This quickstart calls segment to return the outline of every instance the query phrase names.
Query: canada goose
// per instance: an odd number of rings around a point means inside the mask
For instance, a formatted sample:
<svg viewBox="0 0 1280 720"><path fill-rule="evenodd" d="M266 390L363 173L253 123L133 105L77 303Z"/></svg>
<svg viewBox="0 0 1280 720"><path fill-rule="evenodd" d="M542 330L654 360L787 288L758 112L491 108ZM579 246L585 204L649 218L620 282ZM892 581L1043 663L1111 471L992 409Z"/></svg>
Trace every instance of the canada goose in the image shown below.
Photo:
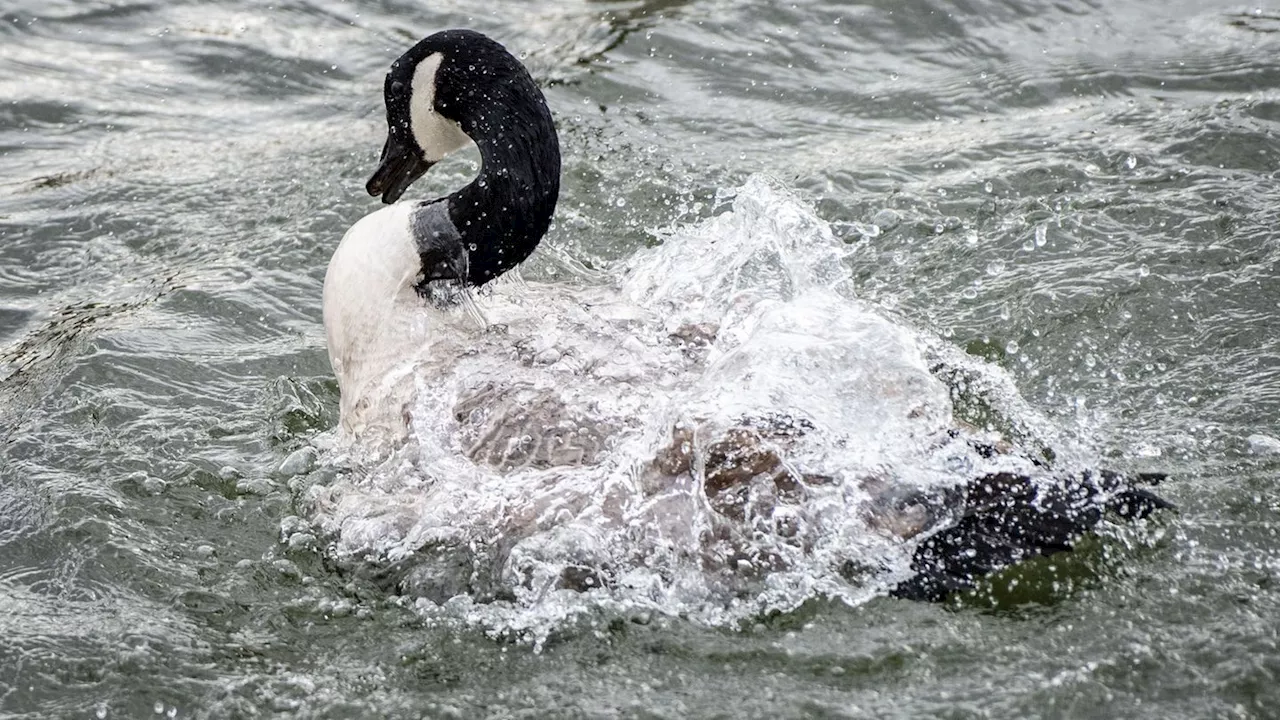
<svg viewBox="0 0 1280 720"><path fill-rule="evenodd" d="M558 517L586 513L620 527L643 516L664 527L669 546L684 543L714 572L769 574L821 543L822 522L803 529L808 498L860 498L850 512L873 531L913 544L909 577L889 590L900 597L935 601L1025 557L1068 550L1110 511L1123 518L1140 518L1169 503L1130 482L1159 480L1156 474L1127 477L1111 472L1059 472L953 421L946 384L930 373L910 332L832 290L845 273L837 258L817 263L804 279L750 281L761 267L774 274L793 271L734 256L731 241L711 239L676 259L649 252L619 289L511 283L477 297L475 292L530 256L549 227L559 193L561 151L547 102L524 67L498 43L472 30L449 30L426 37L393 63L384 85L389 135L367 190L390 205L356 222L335 251L324 282L324 319L331 362L340 386L342 433L358 441L396 446L415 426L442 436L432 461L445 472L471 477L519 477L549 491L536 502L504 504L491 513L495 526L510 529L502 566L517 544ZM397 534L401 557L428 542L453 542L477 499L458 500L447 515L431 499L353 492L333 517L351 548L378 546L385 534ZM850 437L870 437L878 444L964 457L959 469L932 472L949 482L905 486L876 457L847 472L831 463L862 453ZM479 148L481 168L477 179L442 199L396 202L434 162L471 141ZM679 272L699 263L729 279L698 289L697 303L720 308L711 320L679 322L680 304L663 305L661 288L680 283ZM553 584L578 590L621 582L617 562L595 556L563 562ZM428 583L442 597L476 588L474 572ZM709 509L698 528L679 528L694 505L661 505L669 494ZM533 582L509 566L495 571L510 583ZM785 221L763 213L742 231ZM764 534L777 550L763 550L752 540ZM422 417L424 398L437 410Z"/></svg>

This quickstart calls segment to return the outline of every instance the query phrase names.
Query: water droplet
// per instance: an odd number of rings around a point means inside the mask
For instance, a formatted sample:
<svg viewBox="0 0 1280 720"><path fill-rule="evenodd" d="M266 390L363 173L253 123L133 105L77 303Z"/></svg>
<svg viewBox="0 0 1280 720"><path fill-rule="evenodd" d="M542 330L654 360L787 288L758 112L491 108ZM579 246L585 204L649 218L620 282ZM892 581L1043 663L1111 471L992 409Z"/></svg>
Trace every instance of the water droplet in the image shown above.
<svg viewBox="0 0 1280 720"><path fill-rule="evenodd" d="M857 222L853 222L848 224L849 231L858 235L863 239L872 239L880 236L881 230L879 226L875 224L870 224Z"/></svg>
<svg viewBox="0 0 1280 720"><path fill-rule="evenodd" d="M1162 450L1159 446L1149 443L1144 443L1137 446L1134 450L1134 454L1139 457L1150 458L1156 458L1162 456Z"/></svg>

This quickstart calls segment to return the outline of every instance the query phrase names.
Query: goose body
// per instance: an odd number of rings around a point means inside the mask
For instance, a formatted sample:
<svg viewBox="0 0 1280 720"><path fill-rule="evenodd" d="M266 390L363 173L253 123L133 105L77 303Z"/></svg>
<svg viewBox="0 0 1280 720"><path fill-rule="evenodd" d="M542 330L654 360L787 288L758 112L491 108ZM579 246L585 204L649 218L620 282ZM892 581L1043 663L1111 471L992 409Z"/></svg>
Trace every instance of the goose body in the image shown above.
<svg viewBox="0 0 1280 720"><path fill-rule="evenodd" d="M497 43L475 32L455 30L430 35L394 63L385 83L389 138L367 190L390 205L361 219L344 236L329 265L324 287L324 318L330 357L341 391L341 431L349 441L393 453L396 473L342 487L321 500L320 518L347 557L378 556L416 569L400 583L431 596L561 588L733 586L783 577L797 567L850 567L850 552L909 551L909 570L891 582L895 595L936 601L1023 557L1069 549L1111 509L1136 518L1166 504L1116 473L1054 473L1039 460L955 423L948 387L932 372L922 336L887 319L850 295L841 244L803 205L768 181L754 178L740 192L733 211L636 255L616 283L604 287L493 282L528 257L550 225L559 191L560 149L546 101L521 64ZM436 161L470 141L479 147L483 167L474 182L438 201L396 201ZM471 551L488 544L489 583L475 564L441 560L447 548Z"/></svg>

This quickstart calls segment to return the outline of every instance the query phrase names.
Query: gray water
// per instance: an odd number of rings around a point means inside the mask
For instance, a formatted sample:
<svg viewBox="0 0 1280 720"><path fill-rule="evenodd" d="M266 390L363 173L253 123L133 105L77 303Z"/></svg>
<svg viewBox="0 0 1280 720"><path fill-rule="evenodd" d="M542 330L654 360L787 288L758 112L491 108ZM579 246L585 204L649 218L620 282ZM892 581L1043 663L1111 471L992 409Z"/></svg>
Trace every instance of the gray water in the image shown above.
<svg viewBox="0 0 1280 720"><path fill-rule="evenodd" d="M1276 512L1280 507L1280 284L1280 8L1210 2L806 2L789 5L743 0L595 2L206 2L134 3L10 0L0 12L0 650L0 712L11 717L1274 717L1280 708ZM420 36L452 25L482 29L522 56L548 94L567 155L558 222L524 275L556 281L567 259L606 272L661 228L711 215L718 193L764 171L803 195L849 244L860 294L889 313L1009 370L1026 400L1114 465L1166 471L1179 514L1145 529L1132 550L1084 553L1070 587L1048 594L936 606L880 599L855 607L820 601L737 628L706 627L675 616L582 618L539 647L425 617L376 585L333 569L321 553L280 544L281 521L296 512L297 494L279 464L336 424L337 393L324 351L319 299L325 264L344 229L376 205L361 189L382 141L381 77L390 61ZM414 193L446 193L476 170L466 155L435 168Z"/></svg>

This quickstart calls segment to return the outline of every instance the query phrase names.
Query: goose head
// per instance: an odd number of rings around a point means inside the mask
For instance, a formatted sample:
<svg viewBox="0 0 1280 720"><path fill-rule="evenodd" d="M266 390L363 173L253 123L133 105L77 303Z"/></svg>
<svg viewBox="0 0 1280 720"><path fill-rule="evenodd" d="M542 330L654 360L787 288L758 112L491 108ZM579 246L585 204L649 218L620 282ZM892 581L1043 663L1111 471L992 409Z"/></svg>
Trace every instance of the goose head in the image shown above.
<svg viewBox="0 0 1280 720"><path fill-rule="evenodd" d="M388 130L379 165L365 187L370 194L389 204L397 202L409 186L446 155L472 142L479 148L482 166L477 179L440 201L457 236L439 227L424 229L419 237L423 284L444 279L478 287L527 259L549 227L559 193L560 151L556 130L544 96L522 64L501 45L476 31L446 30L424 38L393 63L385 79L384 89Z"/></svg>

